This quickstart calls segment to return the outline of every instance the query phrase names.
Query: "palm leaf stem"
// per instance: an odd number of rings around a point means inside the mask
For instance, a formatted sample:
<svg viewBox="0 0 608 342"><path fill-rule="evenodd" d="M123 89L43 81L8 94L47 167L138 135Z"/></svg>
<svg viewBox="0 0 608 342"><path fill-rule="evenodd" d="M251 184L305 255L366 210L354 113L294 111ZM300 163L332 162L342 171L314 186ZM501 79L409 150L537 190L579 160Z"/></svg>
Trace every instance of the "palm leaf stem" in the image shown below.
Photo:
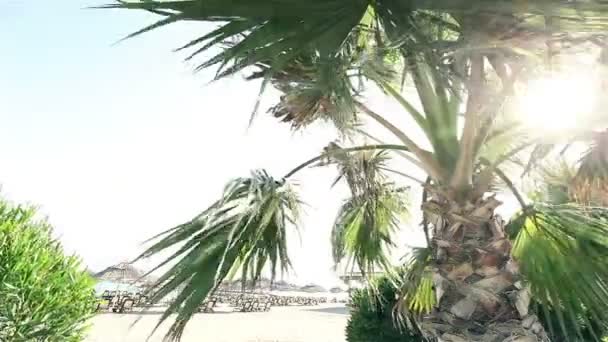
<svg viewBox="0 0 608 342"><path fill-rule="evenodd" d="M356 102L356 105L365 113L400 139L402 143L410 149L410 152L417 156L426 172L438 181L443 181L444 179L441 170L432 156L432 153L421 148L412 140L399 129L379 114L375 112L360 102Z"/></svg>
<svg viewBox="0 0 608 342"><path fill-rule="evenodd" d="M417 178L402 172L390 168L384 167L378 167L378 169L392 173L396 174L405 178L407 178L416 182L422 185L426 184L421 180Z"/></svg>
<svg viewBox="0 0 608 342"><path fill-rule="evenodd" d="M494 170L494 172L507 186L513 194L525 213L529 207L521 194L517 189L511 180L500 168L496 167ZM481 163L485 165L492 165L487 159L483 158L482 157Z"/></svg>
<svg viewBox="0 0 608 342"><path fill-rule="evenodd" d="M407 147L402 145L392 144L378 144L374 145L367 145L345 148L340 149L339 152L351 152L371 150L390 150L405 151L409 152L411 150ZM298 172L307 167L321 160L330 156L333 152L325 152L304 162L293 169L284 176L283 179L289 178Z"/></svg>
<svg viewBox="0 0 608 342"><path fill-rule="evenodd" d="M484 64L484 57L479 53L475 53L471 58L471 71L469 91L464 126L460 141L460 148L459 155L453 175L450 184L454 189L460 189L470 184L473 172L474 152L474 144L477 133L477 129L480 106L483 96Z"/></svg>
<svg viewBox="0 0 608 342"><path fill-rule="evenodd" d="M422 170L424 170L423 166L421 162L415 158L402 151L395 150L394 152L399 156L405 159L411 163L418 167ZM357 127L354 131L371 140L378 144L386 144L386 142L374 136L362 129L358 128Z"/></svg>
<svg viewBox="0 0 608 342"><path fill-rule="evenodd" d="M429 228L427 215L425 211L422 211L422 217L423 215L422 222L423 230L427 244L427 248L431 246L431 242L429 232ZM428 189L430 186L431 178L427 177L423 187L422 200L422 204L425 204L427 202L429 193Z"/></svg>

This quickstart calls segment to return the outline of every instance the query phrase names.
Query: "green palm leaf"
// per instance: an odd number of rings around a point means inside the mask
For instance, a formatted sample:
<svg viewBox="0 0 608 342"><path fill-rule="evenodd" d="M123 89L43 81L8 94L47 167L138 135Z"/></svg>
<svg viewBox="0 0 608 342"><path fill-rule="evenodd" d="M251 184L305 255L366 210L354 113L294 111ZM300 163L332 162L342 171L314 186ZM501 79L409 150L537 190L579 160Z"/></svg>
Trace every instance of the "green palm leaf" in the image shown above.
<svg viewBox="0 0 608 342"><path fill-rule="evenodd" d="M387 268L390 264L389 253L391 248L395 246L392 236L398 228L399 218L407 213L407 206L404 202L404 195L403 191L392 189L378 189L376 194L350 198L341 207L332 230L332 239L334 262L339 263L345 256L355 262L363 274L368 274L378 267Z"/></svg>
<svg viewBox="0 0 608 342"><path fill-rule="evenodd" d="M432 259L431 258L432 249L428 248L420 248L414 250L406 265L406 271L400 287L399 312L403 315L415 316L428 313L432 310L436 303L434 290L432 286L432 273L428 271Z"/></svg>
<svg viewBox="0 0 608 342"><path fill-rule="evenodd" d="M569 340L584 339L583 335L592 335L592 340L600 340L608 324L608 282L608 271L606 255L608 255L608 223L606 219L608 212L604 209L589 208L572 205L551 206L547 205L537 205L533 212L512 223L520 230L514 243L513 254L520 266L524 280L530 287L533 297L546 311L543 315L554 317L557 325L548 327L551 331L559 330ZM603 327L600 332L597 327Z"/></svg>
<svg viewBox="0 0 608 342"><path fill-rule="evenodd" d="M387 161L386 151L363 151L355 153L334 153L330 161L337 164L339 169L339 176L336 182L343 178L349 186L352 196L344 202L339 211L332 230L332 241L334 262L338 264L343 258L348 257L350 263L354 261L364 275L371 272L377 267L388 268L390 263L388 252L394 245L392 236L397 229L401 218L405 217L408 213L407 193L405 188L396 188L393 184L388 182L382 171Z"/></svg>
<svg viewBox="0 0 608 342"><path fill-rule="evenodd" d="M287 272L292 267L287 252L288 225L295 224L298 220L300 202L293 190L286 184L275 180L263 171L255 171L250 178L240 178L233 181L226 187L222 198L192 220L176 227L156 237L157 242L147 249L138 259L152 256L171 248L177 248L176 252L154 268L150 273L167 264L174 263L172 267L159 278L149 292L151 303L157 303L173 293L178 294L161 317L156 328L172 314L178 314L166 337L167 340L179 340L187 321L198 311L198 307L209 294L214 292L223 280L240 269L243 282L250 278L255 282L259 279L264 268L269 264L272 280L280 272Z"/></svg>

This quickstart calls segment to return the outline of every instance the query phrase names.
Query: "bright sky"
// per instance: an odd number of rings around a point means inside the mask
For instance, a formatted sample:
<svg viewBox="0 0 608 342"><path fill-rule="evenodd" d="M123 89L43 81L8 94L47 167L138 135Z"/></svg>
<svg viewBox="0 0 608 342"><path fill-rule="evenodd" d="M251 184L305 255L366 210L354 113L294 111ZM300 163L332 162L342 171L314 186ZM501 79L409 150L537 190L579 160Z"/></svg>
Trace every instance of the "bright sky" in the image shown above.
<svg viewBox="0 0 608 342"><path fill-rule="evenodd" d="M119 38L155 20L152 16L141 13L81 9L104 1L36 1L6 0L0 3L0 144L0 181L3 195L14 201L34 203L48 216L66 250L77 253L93 271L132 258L141 250L141 242L152 235L189 219L218 197L226 181L235 176L246 176L251 169L264 167L277 177L319 152L335 135L329 127L317 127L302 133L291 133L288 127L262 113L249 131L247 124L259 86L236 78L207 85L213 74L206 72L192 75L192 66L182 62L183 55L172 53L173 49L209 26L177 26L112 46ZM302 197L309 205L304 221L301 245L294 237L292 253L297 273L294 278L301 282L315 281L328 285L336 279L331 270L330 227L345 191L328 189L334 176L331 170L308 170L299 177Z"/></svg>

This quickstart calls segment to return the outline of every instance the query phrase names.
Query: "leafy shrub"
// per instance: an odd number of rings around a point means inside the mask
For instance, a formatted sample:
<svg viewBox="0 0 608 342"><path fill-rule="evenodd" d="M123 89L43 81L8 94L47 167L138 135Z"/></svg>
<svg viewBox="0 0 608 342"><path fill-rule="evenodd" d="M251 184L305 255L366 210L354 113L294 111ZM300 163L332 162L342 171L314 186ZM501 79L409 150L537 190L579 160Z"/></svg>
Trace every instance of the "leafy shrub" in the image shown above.
<svg viewBox="0 0 608 342"><path fill-rule="evenodd" d="M7 342L74 342L83 340L87 321L93 312L94 295L93 280L82 268L78 259L72 256L65 256L59 242L51 237L51 226L45 221L35 220L35 210L31 208L11 205L0 198L0 341Z"/></svg>
<svg viewBox="0 0 608 342"><path fill-rule="evenodd" d="M398 326L394 323L393 316L393 309L396 303L396 290L393 284L385 277L380 277L375 286L377 293L368 288L355 290L351 296L351 314L346 329L346 337L348 342L420 342L425 340L420 335L414 332L407 331L405 327Z"/></svg>

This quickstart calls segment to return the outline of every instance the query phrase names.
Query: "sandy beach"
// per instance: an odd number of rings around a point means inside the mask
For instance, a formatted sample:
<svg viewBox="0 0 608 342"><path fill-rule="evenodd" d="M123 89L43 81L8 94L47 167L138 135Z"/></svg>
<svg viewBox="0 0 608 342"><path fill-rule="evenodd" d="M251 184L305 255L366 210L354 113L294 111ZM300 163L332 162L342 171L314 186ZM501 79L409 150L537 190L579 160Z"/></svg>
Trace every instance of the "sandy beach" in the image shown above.
<svg viewBox="0 0 608 342"><path fill-rule="evenodd" d="M206 313L197 314L190 322L186 328L182 341L187 342L345 342L344 332L348 316L348 309L342 304L325 304L316 306L302 306L274 307L268 312L239 313L231 311L230 307L221 307L214 313ZM88 337L84 342L144 342L162 314L162 308L157 308L142 315L136 313L124 314L104 313L96 315L92 320L92 326ZM149 341L154 342L160 342L171 323L164 323ZM143 318L131 328L131 324L139 317Z"/></svg>

